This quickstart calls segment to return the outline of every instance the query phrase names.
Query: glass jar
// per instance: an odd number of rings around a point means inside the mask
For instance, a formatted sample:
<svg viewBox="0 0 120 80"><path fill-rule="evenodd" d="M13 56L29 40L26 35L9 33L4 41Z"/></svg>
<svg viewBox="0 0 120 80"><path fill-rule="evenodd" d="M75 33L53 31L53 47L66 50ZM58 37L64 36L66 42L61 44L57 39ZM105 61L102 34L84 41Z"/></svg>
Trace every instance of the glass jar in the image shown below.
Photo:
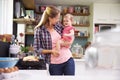
<svg viewBox="0 0 120 80"><path fill-rule="evenodd" d="M74 44L72 48L72 52L76 57L80 57L78 56L83 55L83 50L82 46L77 43L75 45Z"/></svg>

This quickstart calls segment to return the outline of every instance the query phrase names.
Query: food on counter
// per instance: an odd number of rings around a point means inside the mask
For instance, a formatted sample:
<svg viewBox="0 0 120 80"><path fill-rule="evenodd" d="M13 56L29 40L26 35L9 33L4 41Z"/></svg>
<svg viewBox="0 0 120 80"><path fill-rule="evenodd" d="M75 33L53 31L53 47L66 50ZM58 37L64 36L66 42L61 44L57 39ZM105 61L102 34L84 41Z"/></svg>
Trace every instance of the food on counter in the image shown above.
<svg viewBox="0 0 120 80"><path fill-rule="evenodd" d="M4 72L4 68L0 68L0 73L3 73Z"/></svg>
<svg viewBox="0 0 120 80"><path fill-rule="evenodd" d="M18 67L15 66L11 68L0 68L0 80L13 80L13 78L17 78L18 76L19 71L17 70L19 70Z"/></svg>
<svg viewBox="0 0 120 80"><path fill-rule="evenodd" d="M39 61L39 58L35 56L26 56L28 57L24 57L23 60L24 61Z"/></svg>
<svg viewBox="0 0 120 80"><path fill-rule="evenodd" d="M14 68L16 72L17 70L18 72L19 68L15 66Z"/></svg>
<svg viewBox="0 0 120 80"><path fill-rule="evenodd" d="M9 73L14 72L19 70L18 67L14 66L16 67L8 68L0 68L0 73Z"/></svg>
<svg viewBox="0 0 120 80"><path fill-rule="evenodd" d="M0 41L7 42L11 42L11 40L12 34L2 34L4 35L0 35Z"/></svg>
<svg viewBox="0 0 120 80"><path fill-rule="evenodd" d="M9 68L5 68L4 71L4 73L11 73L13 71Z"/></svg>

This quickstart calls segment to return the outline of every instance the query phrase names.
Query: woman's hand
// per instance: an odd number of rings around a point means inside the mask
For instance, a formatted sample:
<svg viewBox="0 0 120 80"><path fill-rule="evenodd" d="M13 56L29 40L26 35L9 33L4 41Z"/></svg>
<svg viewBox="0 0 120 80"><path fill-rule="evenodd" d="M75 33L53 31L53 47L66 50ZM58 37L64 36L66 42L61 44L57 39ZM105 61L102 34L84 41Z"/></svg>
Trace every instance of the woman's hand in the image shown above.
<svg viewBox="0 0 120 80"><path fill-rule="evenodd" d="M51 50L51 54L54 56L58 57L59 55L58 51L54 50Z"/></svg>

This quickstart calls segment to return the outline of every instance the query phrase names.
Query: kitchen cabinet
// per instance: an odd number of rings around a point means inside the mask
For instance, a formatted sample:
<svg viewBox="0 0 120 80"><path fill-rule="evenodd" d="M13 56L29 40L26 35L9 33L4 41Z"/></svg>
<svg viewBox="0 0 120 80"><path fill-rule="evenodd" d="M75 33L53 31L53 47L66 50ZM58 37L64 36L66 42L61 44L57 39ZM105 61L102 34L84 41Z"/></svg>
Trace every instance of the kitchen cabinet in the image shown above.
<svg viewBox="0 0 120 80"><path fill-rule="evenodd" d="M108 23L109 21L109 17L110 17L109 13L110 15L109 6L108 4L94 4L94 7L93 12L94 10L93 14L94 14L93 18L95 23Z"/></svg>
<svg viewBox="0 0 120 80"><path fill-rule="evenodd" d="M110 15L111 24L112 22L118 24L116 23L120 23L120 4L114 4L110 5L110 13L111 17Z"/></svg>
<svg viewBox="0 0 120 80"><path fill-rule="evenodd" d="M94 17L93 15L94 23L104 23L113 24L120 23L120 15L119 17L120 11L120 4L107 4L99 3L95 3L93 9L93 13Z"/></svg>

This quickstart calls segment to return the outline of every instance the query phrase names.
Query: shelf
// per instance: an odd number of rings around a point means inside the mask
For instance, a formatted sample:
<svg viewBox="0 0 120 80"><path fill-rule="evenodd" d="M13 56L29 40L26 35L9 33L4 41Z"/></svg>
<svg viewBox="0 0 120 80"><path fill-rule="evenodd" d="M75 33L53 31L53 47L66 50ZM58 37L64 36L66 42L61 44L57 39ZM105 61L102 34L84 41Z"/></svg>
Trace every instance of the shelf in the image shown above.
<svg viewBox="0 0 120 80"><path fill-rule="evenodd" d="M89 38L89 36L76 36L75 34L75 37L80 38Z"/></svg>
<svg viewBox="0 0 120 80"><path fill-rule="evenodd" d="M82 14L84 13L69 13L75 16L89 16L90 14L91 13ZM43 12L41 12L35 11L35 13L39 14L43 14ZM66 13L61 13L61 15L64 15L68 13Z"/></svg>
<svg viewBox="0 0 120 80"><path fill-rule="evenodd" d="M91 25L89 24L81 24L79 25L74 25L72 26L79 27L89 27Z"/></svg>
<svg viewBox="0 0 120 80"><path fill-rule="evenodd" d="M36 21L33 19L29 19L20 18L16 19L13 19L14 22L22 24L32 24Z"/></svg>
<svg viewBox="0 0 120 80"><path fill-rule="evenodd" d="M89 36L79 36L75 34L75 37L78 38L89 38L90 36L89 32L88 35ZM78 33L77 32L77 34L78 34Z"/></svg>
<svg viewBox="0 0 120 80"><path fill-rule="evenodd" d="M91 14L89 13L85 13L87 14L81 13L69 13L75 16L89 16ZM60 13L63 15L64 15L68 13Z"/></svg>
<svg viewBox="0 0 120 80"><path fill-rule="evenodd" d="M25 35L34 35L34 33L32 32L26 32Z"/></svg>

